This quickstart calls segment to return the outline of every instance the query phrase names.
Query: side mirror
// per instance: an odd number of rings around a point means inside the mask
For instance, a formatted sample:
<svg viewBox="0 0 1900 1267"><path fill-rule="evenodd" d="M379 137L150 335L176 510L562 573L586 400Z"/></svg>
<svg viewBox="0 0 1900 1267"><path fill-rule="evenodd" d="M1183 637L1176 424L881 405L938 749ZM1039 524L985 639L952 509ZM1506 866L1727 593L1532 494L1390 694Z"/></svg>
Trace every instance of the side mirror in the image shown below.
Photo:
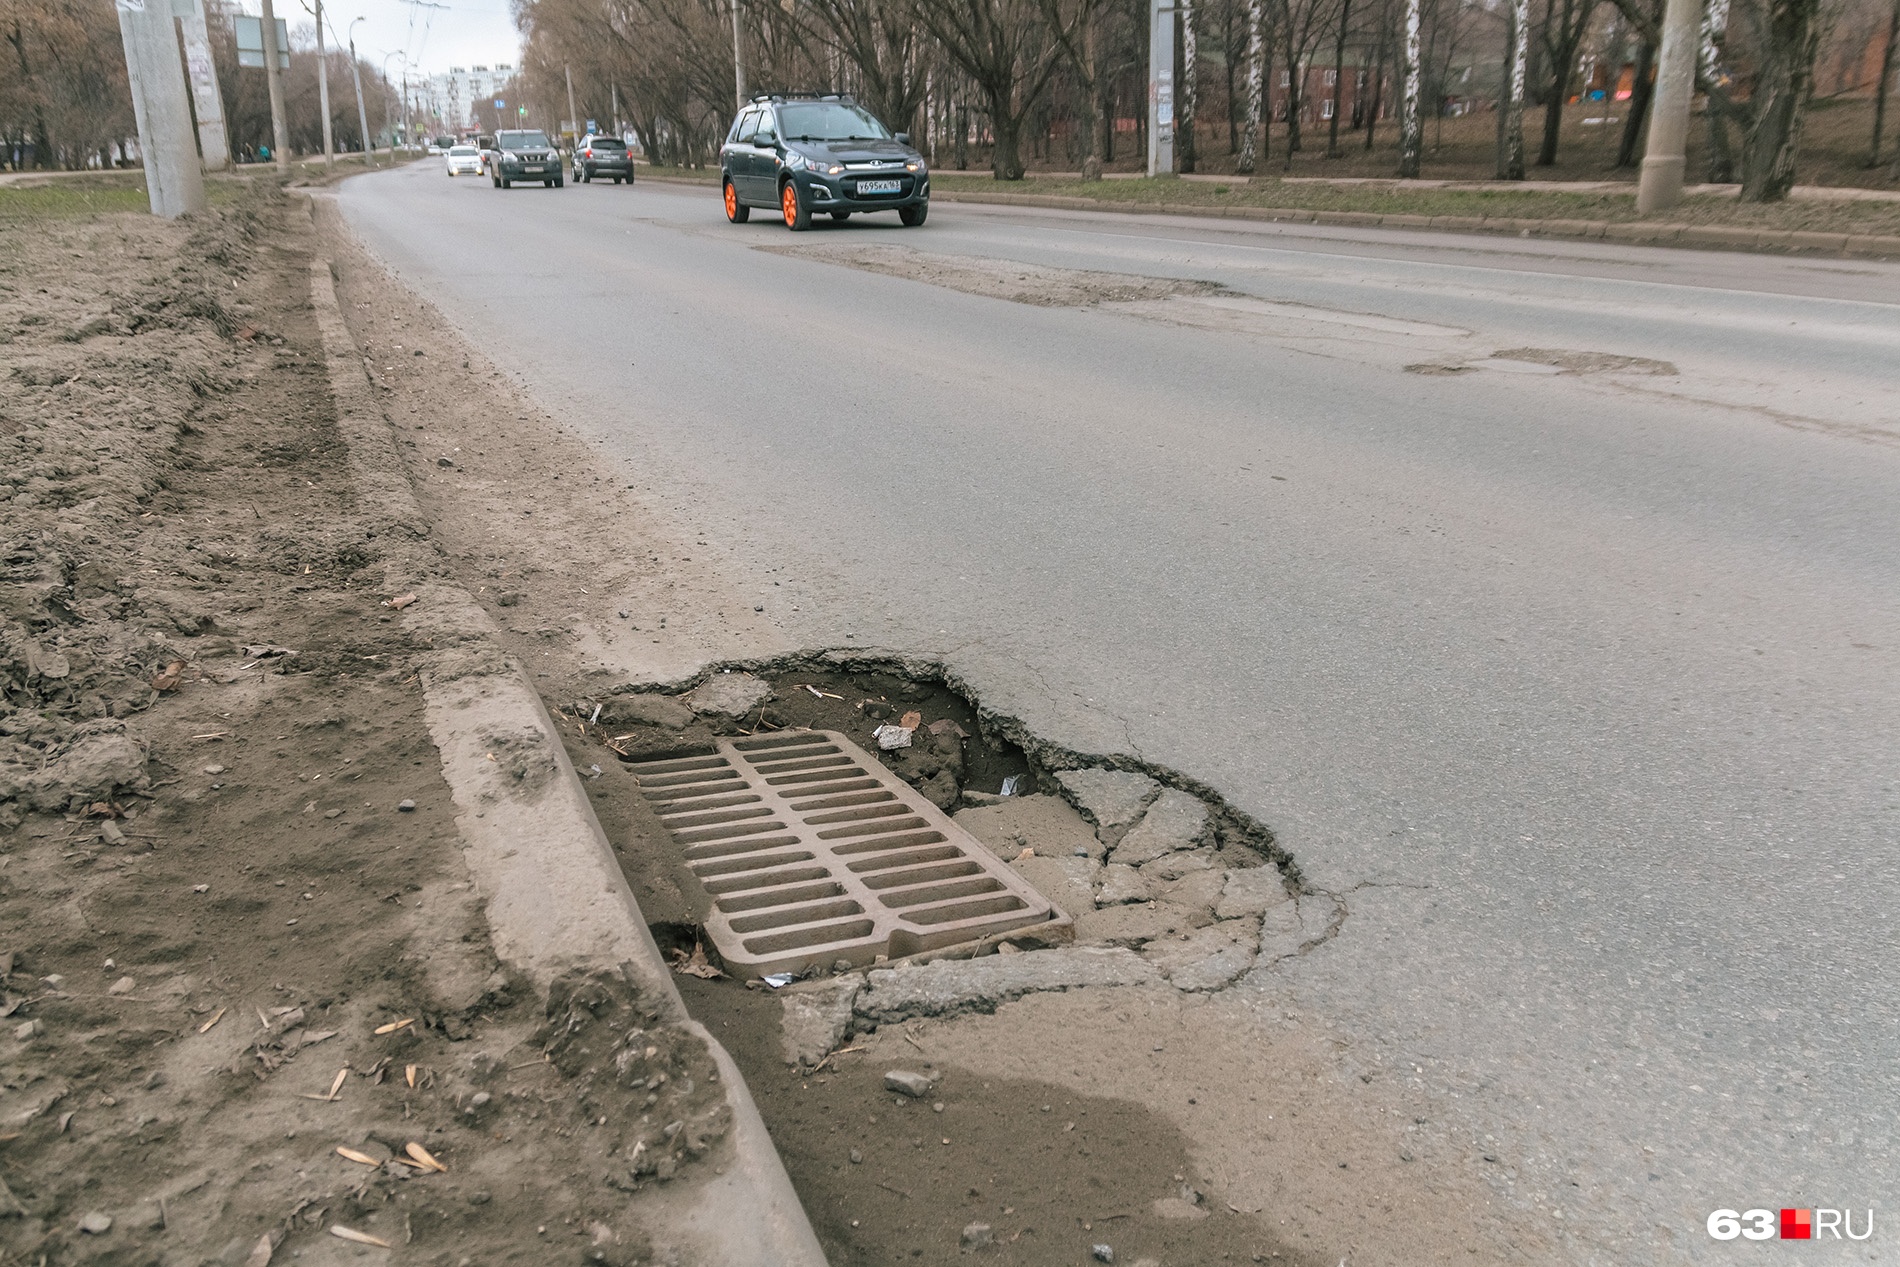
<svg viewBox="0 0 1900 1267"><path fill-rule="evenodd" d="M756 147L776 149L778 145L778 139L774 133L768 132L762 132L755 135L752 142Z"/></svg>
<svg viewBox="0 0 1900 1267"><path fill-rule="evenodd" d="M897 132L894 136L895 141L901 145L907 146L911 144L910 134L903 132Z"/></svg>

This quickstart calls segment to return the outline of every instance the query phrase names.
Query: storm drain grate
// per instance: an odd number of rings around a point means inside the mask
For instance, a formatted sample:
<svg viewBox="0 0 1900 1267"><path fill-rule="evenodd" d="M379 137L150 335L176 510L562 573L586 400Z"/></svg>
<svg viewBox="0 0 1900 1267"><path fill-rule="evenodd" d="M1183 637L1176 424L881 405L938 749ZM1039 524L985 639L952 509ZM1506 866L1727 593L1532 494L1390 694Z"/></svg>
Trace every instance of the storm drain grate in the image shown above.
<svg viewBox="0 0 1900 1267"><path fill-rule="evenodd" d="M757 974L900 957L1060 918L1062 914L987 848L850 740L835 732L797 731L719 742L713 755L632 763L640 787L713 900L707 930L728 966Z"/></svg>

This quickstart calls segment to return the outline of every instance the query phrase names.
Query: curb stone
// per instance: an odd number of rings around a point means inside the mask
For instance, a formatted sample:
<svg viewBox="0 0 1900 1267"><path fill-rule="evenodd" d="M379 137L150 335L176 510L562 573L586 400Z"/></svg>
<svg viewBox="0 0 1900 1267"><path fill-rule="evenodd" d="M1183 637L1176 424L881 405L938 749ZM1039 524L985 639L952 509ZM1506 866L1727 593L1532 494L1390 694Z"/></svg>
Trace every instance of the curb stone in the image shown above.
<svg viewBox="0 0 1900 1267"><path fill-rule="evenodd" d="M340 434L347 444L353 477L382 549L391 593L414 589L419 600L399 614L404 626L445 648L426 658L422 671L427 722L456 803L465 859L485 906L496 954L532 981L544 998L556 979L578 970L623 978L705 1047L717 1065L733 1125L718 1166L697 1163L668 1184L648 1189L639 1197L657 1243L668 1241L687 1261L768 1267L824 1267L825 1257L736 1064L707 1030L687 1016L683 1002L541 701L518 663L496 644L494 626L483 609L447 576L426 537L428 531L338 305L330 261L318 257L311 266L311 303L322 338Z"/></svg>
<svg viewBox="0 0 1900 1267"><path fill-rule="evenodd" d="M1851 234L1670 223L1476 217L1249 207L1214 207L1190 204L1126 204L1069 196L941 190L932 193L934 201L962 202L1141 215L1160 215L1367 227L1421 229L1559 239L1604 240L1627 243L1770 253L1822 254L1877 259L1900 259L1900 236Z"/></svg>

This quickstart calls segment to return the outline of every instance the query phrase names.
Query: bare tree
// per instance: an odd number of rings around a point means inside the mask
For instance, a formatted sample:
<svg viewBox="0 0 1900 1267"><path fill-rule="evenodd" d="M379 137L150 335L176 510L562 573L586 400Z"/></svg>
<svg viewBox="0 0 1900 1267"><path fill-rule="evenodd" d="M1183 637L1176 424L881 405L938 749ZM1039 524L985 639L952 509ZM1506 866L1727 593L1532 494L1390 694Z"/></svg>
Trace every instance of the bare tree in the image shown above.
<svg viewBox="0 0 1900 1267"><path fill-rule="evenodd" d="M1548 0L1539 39L1548 62L1550 78L1545 104L1544 128L1537 164L1543 166L1554 165L1559 143L1562 111L1576 67L1580 47L1596 7L1597 0Z"/></svg>
<svg viewBox="0 0 1900 1267"><path fill-rule="evenodd" d="M1422 144L1421 95L1423 70L1421 60L1421 0L1406 0L1403 45L1403 74L1404 84L1401 123L1399 174L1402 179L1419 177Z"/></svg>
<svg viewBox="0 0 1900 1267"><path fill-rule="evenodd" d="M987 103L993 140L992 171L997 180L1020 180L1024 174L1020 142L1026 117L1039 103L1090 5L1084 0L1056 7L1046 22L1044 5L1037 0L936 0L919 8L922 25L938 40L946 56L966 74Z"/></svg>

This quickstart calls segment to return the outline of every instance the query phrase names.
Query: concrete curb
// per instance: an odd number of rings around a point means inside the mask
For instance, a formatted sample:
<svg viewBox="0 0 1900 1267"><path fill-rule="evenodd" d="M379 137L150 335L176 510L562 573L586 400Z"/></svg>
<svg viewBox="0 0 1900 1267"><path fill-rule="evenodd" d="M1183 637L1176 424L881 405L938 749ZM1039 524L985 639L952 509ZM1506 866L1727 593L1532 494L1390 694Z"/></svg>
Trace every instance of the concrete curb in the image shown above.
<svg viewBox="0 0 1900 1267"><path fill-rule="evenodd" d="M419 600L401 613L405 627L437 646L422 671L426 718L459 812L457 824L471 878L482 895L496 954L546 994L556 979L578 970L622 977L680 1029L701 1040L717 1065L733 1125L719 1152L638 1196L641 1218L683 1261L765 1267L822 1267L827 1261L737 1067L713 1036L690 1017L544 706L518 663L499 647L488 613L444 573L390 432L342 316L328 259L312 262L311 302L323 341L330 383L360 502L382 551L392 593L414 590Z"/></svg>
<svg viewBox="0 0 1900 1267"><path fill-rule="evenodd" d="M1800 253L1876 259L1900 259L1900 236L1862 235L1664 223L1421 215L1246 207L1215 207L1187 204L1127 204L1068 196L935 190L933 200L1142 215L1187 216L1201 218L1444 231L1572 240L1600 240L1632 244L1771 253Z"/></svg>
<svg viewBox="0 0 1900 1267"><path fill-rule="evenodd" d="M1372 227L1453 232L1768 253L1796 253L1872 259L1900 259L1900 236L1865 235L1667 223L1425 215L1251 207L1215 207L1193 204L1132 204L1070 196L936 189L932 200L1135 215L1159 215L1281 223ZM718 187L707 180L662 176L644 168L641 178L663 184L713 189Z"/></svg>

